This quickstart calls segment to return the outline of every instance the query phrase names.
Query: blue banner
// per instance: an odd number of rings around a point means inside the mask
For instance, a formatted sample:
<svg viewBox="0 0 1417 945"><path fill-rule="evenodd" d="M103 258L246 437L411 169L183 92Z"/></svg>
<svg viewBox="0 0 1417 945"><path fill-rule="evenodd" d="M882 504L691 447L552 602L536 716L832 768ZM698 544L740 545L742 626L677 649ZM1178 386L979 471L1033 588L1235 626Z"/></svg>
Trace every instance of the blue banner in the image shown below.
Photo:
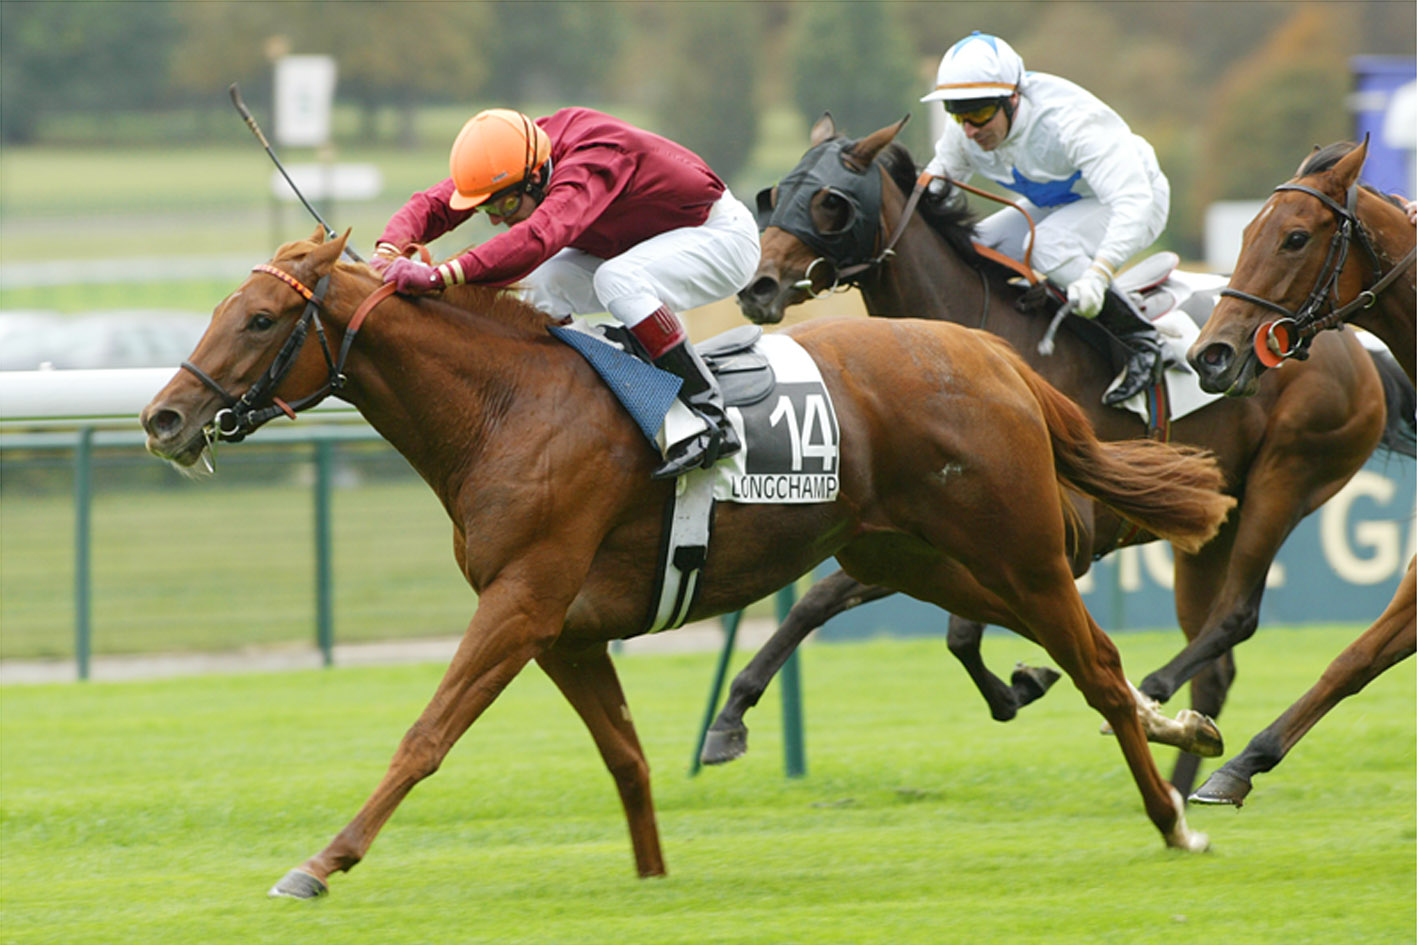
<svg viewBox="0 0 1417 945"><path fill-rule="evenodd" d="M1260 614L1261 626L1319 623L1370 624L1389 603L1409 560L1416 554L1417 462L1384 455L1371 460L1336 496L1299 524L1282 547L1270 572ZM1177 627L1173 594L1172 548L1164 541L1120 550L1097 562L1078 584L1087 607L1104 631ZM948 618L939 609L899 594L840 614L817 633L821 640L843 640L884 634L905 636L944 634ZM832 559L817 569L818 578L837 568Z"/></svg>

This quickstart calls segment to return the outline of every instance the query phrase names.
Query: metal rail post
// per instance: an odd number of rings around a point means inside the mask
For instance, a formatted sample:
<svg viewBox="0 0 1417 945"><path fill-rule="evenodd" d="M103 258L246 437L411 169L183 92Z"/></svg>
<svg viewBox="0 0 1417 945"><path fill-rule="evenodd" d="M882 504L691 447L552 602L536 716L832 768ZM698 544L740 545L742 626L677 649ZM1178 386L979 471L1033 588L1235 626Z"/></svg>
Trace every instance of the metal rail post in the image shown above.
<svg viewBox="0 0 1417 945"><path fill-rule="evenodd" d="M75 655L78 680L89 680L91 657L91 515L92 493L92 445L94 430L93 426L85 426L80 429L75 446L74 490L75 504L75 559L74 563Z"/></svg>
<svg viewBox="0 0 1417 945"><path fill-rule="evenodd" d="M702 766L701 755L708 732L717 711L720 696L733 650L737 632L743 615L742 610L721 617L725 633L724 643L719 656L710 690L706 709L693 752L689 772L690 777L697 775Z"/></svg>
<svg viewBox="0 0 1417 945"><path fill-rule="evenodd" d="M799 652L794 650L782 667L780 672L783 730L784 765L786 776L790 778L804 777L806 773L806 762L800 675ZM775 599L778 624L782 625L796 600L795 585L789 585L777 592Z"/></svg>
<svg viewBox="0 0 1417 945"><path fill-rule="evenodd" d="M319 438L315 444L315 461L314 494L316 561L316 641L322 655L323 666L333 666L333 639L332 586L331 489L334 442L327 438Z"/></svg>

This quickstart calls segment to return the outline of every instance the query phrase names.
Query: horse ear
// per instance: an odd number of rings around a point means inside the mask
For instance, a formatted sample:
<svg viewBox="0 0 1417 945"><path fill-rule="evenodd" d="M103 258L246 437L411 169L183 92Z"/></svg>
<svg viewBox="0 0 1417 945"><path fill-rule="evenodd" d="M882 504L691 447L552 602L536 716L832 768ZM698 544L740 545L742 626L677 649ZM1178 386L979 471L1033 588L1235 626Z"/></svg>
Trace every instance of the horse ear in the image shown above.
<svg viewBox="0 0 1417 945"><path fill-rule="evenodd" d="M1356 183L1366 160L1368 139L1366 134L1363 141L1334 165L1331 173L1338 184L1341 191L1345 192Z"/></svg>
<svg viewBox="0 0 1417 945"><path fill-rule="evenodd" d="M854 163L858 164L860 168L869 166L881 149L891 142L910 119L908 112L898 123L884 127L855 143L847 153Z"/></svg>
<svg viewBox="0 0 1417 945"><path fill-rule="evenodd" d="M325 239L325 230L323 226L317 225L315 230L309 240L317 244L322 244Z"/></svg>
<svg viewBox="0 0 1417 945"><path fill-rule="evenodd" d="M828 110L813 125L809 134L810 144L814 147L838 135L834 120Z"/></svg>
<svg viewBox="0 0 1417 945"><path fill-rule="evenodd" d="M330 270L335 262L341 255L351 231L347 229L342 235L330 240L326 240L323 228L319 232L320 245L305 257L303 265L308 268L312 281Z"/></svg>

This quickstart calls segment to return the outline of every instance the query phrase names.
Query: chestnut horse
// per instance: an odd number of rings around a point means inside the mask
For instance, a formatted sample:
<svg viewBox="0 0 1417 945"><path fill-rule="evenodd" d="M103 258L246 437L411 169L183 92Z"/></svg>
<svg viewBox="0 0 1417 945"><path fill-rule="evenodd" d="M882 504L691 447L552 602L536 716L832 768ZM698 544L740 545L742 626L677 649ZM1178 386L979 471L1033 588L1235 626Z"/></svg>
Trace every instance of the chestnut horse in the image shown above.
<svg viewBox="0 0 1417 945"><path fill-rule="evenodd" d="M347 235L326 242L318 229L313 239L285 245L220 304L189 361L142 412L149 451L184 468L198 462L214 439L240 439L271 417L294 413L332 393L352 403L428 482L452 519L456 562L478 596L476 611L432 699L401 741L384 776L357 814L325 848L278 881L271 895L309 898L325 893L330 874L353 868L414 784L435 772L456 741L530 660L539 663L584 721L619 791L640 876L665 873L646 764L607 644L647 631L660 534L675 484L650 480L657 453L580 353L550 335L546 318L515 298L481 287L452 288L438 297L399 298L367 266L339 261ZM1041 644L1113 728L1150 818L1170 846L1199 851L1208 841L1185 825L1183 799L1156 771L1146 737L1185 739L1183 728L1134 698L1114 646L1089 616L1075 588L1064 547L1070 492L1080 492L1188 548L1211 538L1231 506L1213 461L1197 452L1153 442L1103 444L1077 409L992 336L934 322L844 319L813 324L789 333L819 365L841 427L838 499L803 505L718 504L691 621L737 610L785 585L832 554L853 574L972 617L1008 626Z"/></svg>
<svg viewBox="0 0 1417 945"><path fill-rule="evenodd" d="M1019 289L1008 281L1017 274L980 256L973 247L969 212L924 199L908 217L904 209L918 178L906 149L892 142L904 121L855 142L840 137L828 115L812 128L811 149L772 197L806 208L796 225L808 240L771 224L763 231L759 272L739 294L740 308L751 322L776 323L785 310L850 274L872 316L921 316L985 328L1009 341L1047 380L1080 404L1103 439L1122 441L1147 435L1140 417L1099 403L1113 372L1106 357L1079 334L1060 332L1052 356L1036 354L1050 320L1018 311ZM1276 376L1251 401L1217 401L1171 424L1172 439L1211 450L1224 470L1228 492L1241 500L1215 540L1200 550L1175 555L1175 594L1179 623L1190 643L1165 666L1148 676L1139 687L1146 696L1163 703L1191 679L1191 706L1207 716L1218 716L1235 673L1231 649L1256 630L1266 575L1282 543L1299 521L1334 495L1358 471L1381 440L1390 448L1409 450L1413 419L1385 409L1381 370L1404 382L1389 359L1378 364L1354 339L1331 335L1315 347L1313 360ZM706 739L702 757L706 763L725 763L746 751L745 715L791 652L813 629L838 612L890 593L837 573L816 584L737 678ZM983 625L954 616L949 623L949 644L981 691L994 718L1005 722L1052 683L1046 669L1019 667L1008 686L985 667L980 654ZM1075 575L1085 573L1094 557L1160 536L1135 533L1107 509L1096 509L1076 546ZM1200 762L1192 755L1181 755L1171 781L1188 794ZM829 187L811 179L814 162L835 160L829 149L838 149L841 168L821 171Z"/></svg>
<svg viewBox="0 0 1417 945"><path fill-rule="evenodd" d="M1360 146L1345 141L1314 152L1301 165L1295 178L1278 188L1244 232L1240 258L1221 301L1188 355L1205 389L1237 395L1252 395L1266 369L1286 363L1285 375L1296 365L1286 358L1302 355L1322 330L1348 323L1367 329L1386 343L1412 382L1417 354L1417 290L1414 261L1417 232L1397 203L1358 182L1367 151L1366 140ZM1199 802L1240 806L1252 788L1252 776L1275 768L1296 742L1339 702L1417 650L1417 582L1411 562L1394 597L1380 618L1335 659L1315 685L1233 758L1214 772L1191 798Z"/></svg>

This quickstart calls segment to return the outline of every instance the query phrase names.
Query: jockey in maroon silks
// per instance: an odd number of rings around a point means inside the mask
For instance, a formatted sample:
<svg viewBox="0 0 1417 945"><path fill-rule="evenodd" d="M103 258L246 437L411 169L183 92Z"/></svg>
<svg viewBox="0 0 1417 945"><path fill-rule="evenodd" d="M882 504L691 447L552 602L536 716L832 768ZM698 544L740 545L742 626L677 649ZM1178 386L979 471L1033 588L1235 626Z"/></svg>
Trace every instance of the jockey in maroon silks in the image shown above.
<svg viewBox="0 0 1417 945"><path fill-rule="evenodd" d="M679 144L592 109L568 108L535 120L507 108L482 111L467 122L452 146L449 179L415 195L392 217L380 238L372 264L403 292L427 292L462 283L515 287L531 303L554 318L607 311L629 329L655 365L683 379L678 397L706 423L701 434L669 447L667 461L653 473L654 478L670 478L738 451L742 447L726 415L718 385L690 344L677 312L730 297L750 280L760 257L755 218L699 156ZM440 265L430 266L405 256L414 245L434 239L467 220L480 209L508 230Z"/></svg>

